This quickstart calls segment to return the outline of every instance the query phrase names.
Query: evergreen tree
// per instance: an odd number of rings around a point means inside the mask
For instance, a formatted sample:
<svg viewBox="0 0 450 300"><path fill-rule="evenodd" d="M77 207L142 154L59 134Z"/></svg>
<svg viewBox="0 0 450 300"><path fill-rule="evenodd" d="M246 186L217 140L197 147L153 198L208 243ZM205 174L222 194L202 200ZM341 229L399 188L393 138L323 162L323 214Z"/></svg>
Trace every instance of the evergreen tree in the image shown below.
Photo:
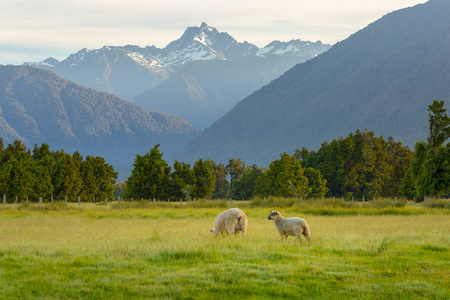
<svg viewBox="0 0 450 300"><path fill-rule="evenodd" d="M281 155L280 159L276 160L271 163L267 172L256 180L256 187L255 194L260 195L269 195L287 197L294 197L307 196L308 192L308 180L304 175L304 171L299 161L293 156L285 153Z"/></svg>
<svg viewBox="0 0 450 300"><path fill-rule="evenodd" d="M8 145L4 152L3 157L4 162L0 171L0 191L11 197L18 197L19 200L23 200L27 197L32 195L32 189L35 183L36 177L34 173L36 165L30 153L22 143L21 141L15 140L12 145Z"/></svg>
<svg viewBox="0 0 450 300"><path fill-rule="evenodd" d="M173 169L175 170L171 173L172 191L172 195L178 198L184 198L186 194L182 192L188 190L188 186L194 186L196 181L195 175L193 170L191 169L189 164L182 162L175 161Z"/></svg>
<svg viewBox="0 0 450 300"><path fill-rule="evenodd" d="M402 179L406 173L407 167L412 158L412 154L410 150L399 143L394 142L390 136L387 141L382 137L375 137L373 132L357 130L355 133L351 133L348 137L334 140L330 143L323 143L320 149L316 152L313 151L309 152L305 149L296 151L296 157L301 157L303 166L318 169L323 176L327 181L326 187L330 190L328 190L327 196L335 196L348 198L353 197L370 199L378 196L393 197L399 194Z"/></svg>
<svg viewBox="0 0 450 300"><path fill-rule="evenodd" d="M199 198L211 198L214 190L215 184L215 179L216 179L213 168L211 160L202 161L204 160L200 159L195 162L193 169L195 175L196 181L195 190L193 196Z"/></svg>
<svg viewBox="0 0 450 300"><path fill-rule="evenodd" d="M230 197L234 199L254 199L254 194L256 183L257 178L263 176L265 170L263 168L259 168L254 165L247 168L246 173L242 175L239 179L234 181L230 191Z"/></svg>
<svg viewBox="0 0 450 300"><path fill-rule="evenodd" d="M229 191L229 183L226 177L227 177L228 173L227 169L222 162L217 165L214 161L211 161L212 166L214 171L215 179L215 188L212 195L212 199L225 199Z"/></svg>
<svg viewBox="0 0 450 300"><path fill-rule="evenodd" d="M169 197L170 187L170 173L171 169L162 157L162 153L158 149L160 145L158 144L147 153L143 156L137 155L133 167L132 173L126 181L126 185L125 196L129 198L160 199L166 199Z"/></svg>
<svg viewBox="0 0 450 300"><path fill-rule="evenodd" d="M308 197L317 198L323 198L328 191L328 189L326 186L327 180L322 178L324 177L322 175L319 171L312 168L304 168L304 174L305 176L308 180Z"/></svg>
<svg viewBox="0 0 450 300"><path fill-rule="evenodd" d="M65 150L53 151L52 154L55 164L54 171L52 176L53 192L54 198L61 200L66 197L67 197L69 201L76 201L81 192L83 184L83 180L81 176L82 163L83 159L76 151L73 156L63 151ZM83 194L83 199L87 199L85 194Z"/></svg>
<svg viewBox="0 0 450 300"><path fill-rule="evenodd" d="M124 192L126 188L125 182L119 182L117 183L116 183L114 187L115 187L114 194L114 199L118 200L120 196L122 199L124 196Z"/></svg>
<svg viewBox="0 0 450 300"><path fill-rule="evenodd" d="M389 177L383 182L382 187L382 196L388 197L389 196L402 195L402 184L403 178L407 177L407 171L411 162L413 158L413 152L407 147L402 146L401 142L395 142L392 137L388 137L387 160L387 164L389 167ZM410 196L409 199L413 199Z"/></svg>
<svg viewBox="0 0 450 300"><path fill-rule="evenodd" d="M114 196L115 185L118 173L114 171L114 167L106 163L104 158L98 157L87 156L85 160L81 164L80 173L83 180L83 183L80 196L88 201L103 201L107 198L113 200Z"/></svg>
<svg viewBox="0 0 450 300"><path fill-rule="evenodd" d="M53 194L53 190L52 177L55 171L56 163L47 144L43 144L39 148L36 144L34 147L32 156L35 161L36 165L34 170L34 174L36 179L33 186L32 190L31 199L38 200L40 196L44 199L50 199Z"/></svg>
<svg viewBox="0 0 450 300"><path fill-rule="evenodd" d="M230 180L231 182L238 179L244 174L246 173L246 170L244 162L239 158L237 159L232 158L234 159L230 159L228 165L227 163L226 169L228 173L230 176Z"/></svg>
<svg viewBox="0 0 450 300"><path fill-rule="evenodd" d="M426 143L422 142L416 143L414 157L410 166L417 196L423 197L432 196L436 198L442 195L447 195L450 191L450 158L449 143L445 147L444 144L450 137L450 119L445 112L444 105L444 101L435 101L428 107L429 115L429 136ZM404 186L408 186L410 178L404 179Z"/></svg>

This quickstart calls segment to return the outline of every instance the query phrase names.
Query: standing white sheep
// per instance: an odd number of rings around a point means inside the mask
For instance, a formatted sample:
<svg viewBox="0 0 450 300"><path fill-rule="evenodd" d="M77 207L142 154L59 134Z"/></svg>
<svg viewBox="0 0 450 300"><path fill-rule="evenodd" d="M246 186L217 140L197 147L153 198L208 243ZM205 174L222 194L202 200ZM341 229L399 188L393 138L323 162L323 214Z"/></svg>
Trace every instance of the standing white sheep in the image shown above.
<svg viewBox="0 0 450 300"><path fill-rule="evenodd" d="M276 227L281 236L281 240L286 239L289 235L296 236L300 243L302 233L309 242L310 240L310 230L305 220L297 217L285 218L277 211L271 211L268 217L269 220L273 220Z"/></svg>
<svg viewBox="0 0 450 300"><path fill-rule="evenodd" d="M218 235L220 233L226 233L233 236L240 231L243 237L247 230L248 220L246 214L241 210L237 208L232 208L219 214L215 219L214 224L214 228L210 230L214 235Z"/></svg>

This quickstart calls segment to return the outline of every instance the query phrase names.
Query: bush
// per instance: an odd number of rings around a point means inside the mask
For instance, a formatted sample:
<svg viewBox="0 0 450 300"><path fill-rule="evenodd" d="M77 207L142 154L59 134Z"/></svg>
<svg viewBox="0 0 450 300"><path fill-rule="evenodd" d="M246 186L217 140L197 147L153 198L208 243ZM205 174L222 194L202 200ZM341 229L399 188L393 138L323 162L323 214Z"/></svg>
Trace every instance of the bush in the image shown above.
<svg viewBox="0 0 450 300"><path fill-rule="evenodd" d="M26 210L24 209L39 211L49 211L66 210L73 209L73 208L69 206L63 201L57 201L50 203L40 204L25 202L20 203L17 208L19 210Z"/></svg>
<svg viewBox="0 0 450 300"><path fill-rule="evenodd" d="M434 199L432 200L428 200L424 202L424 206L430 208L449 209L450 209L450 200L446 199Z"/></svg>
<svg viewBox="0 0 450 300"><path fill-rule="evenodd" d="M229 202L228 200L208 200L202 199L200 200L187 202L186 205L187 207L196 208L228 208Z"/></svg>
<svg viewBox="0 0 450 300"><path fill-rule="evenodd" d="M368 201L365 205L366 207L377 208L396 207L405 207L408 201L406 199L400 198L402 199L381 198L377 198L377 199L370 201Z"/></svg>
<svg viewBox="0 0 450 300"><path fill-rule="evenodd" d="M276 198L270 197L266 199L256 198L251 202L250 207L266 207L268 208L277 207L281 208L292 207L304 209L315 208L349 208L358 207L358 203L343 200L339 198L335 199L330 198L314 199L283 198Z"/></svg>
<svg viewBox="0 0 450 300"><path fill-rule="evenodd" d="M120 201L111 203L111 208L114 209L133 209L146 208L150 208L173 207L174 205L170 203L166 202L160 202L162 201L155 202L148 200L142 200L138 201Z"/></svg>

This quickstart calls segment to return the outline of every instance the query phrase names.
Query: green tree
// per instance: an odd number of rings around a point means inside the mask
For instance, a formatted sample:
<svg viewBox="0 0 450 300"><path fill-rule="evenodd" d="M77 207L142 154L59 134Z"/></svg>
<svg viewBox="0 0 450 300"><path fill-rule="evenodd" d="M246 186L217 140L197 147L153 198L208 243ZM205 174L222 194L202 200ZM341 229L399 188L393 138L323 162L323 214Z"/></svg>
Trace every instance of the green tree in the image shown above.
<svg viewBox="0 0 450 300"><path fill-rule="evenodd" d="M256 181L256 185L255 194L264 196L269 195L287 197L294 197L307 196L308 192L308 180L304 175L304 171L300 162L293 156L286 153L282 154L280 159L274 161L269 165L269 169L260 177Z"/></svg>
<svg viewBox="0 0 450 300"><path fill-rule="evenodd" d="M305 176L308 180L308 197L317 198L323 198L328 191L328 189L326 186L327 180L323 178L322 174L318 170L311 168L304 168L304 174Z"/></svg>
<svg viewBox="0 0 450 300"><path fill-rule="evenodd" d="M87 156L85 160L81 164L80 173L83 180L83 183L81 191L81 197L89 201L95 200L98 201L103 201L107 199L113 199L114 197L115 185L118 173L114 171L113 166L106 163L105 159L101 157L97 157Z"/></svg>
<svg viewBox="0 0 450 300"><path fill-rule="evenodd" d="M244 174L246 173L246 170L244 162L239 158L237 159L232 158L234 159L230 159L228 165L227 163L226 169L228 173L230 176L230 180L231 182L238 179Z"/></svg>
<svg viewBox="0 0 450 300"><path fill-rule="evenodd" d="M447 116L446 111L444 107L444 101L435 101L428 107L429 115L429 137L427 138L429 151L436 152L450 137L450 117Z"/></svg>
<svg viewBox="0 0 450 300"><path fill-rule="evenodd" d="M412 153L408 148L403 146L389 137L387 142L383 137L375 137L373 132L367 130L363 131L358 130L345 138L342 137L329 143L323 143L320 149L316 152L313 151L309 152L305 149L301 151L297 150L295 156L300 158L302 163L305 168L310 167L320 171L320 172L327 181L326 187L329 189L326 196L334 196L350 198L352 196L360 198L364 196L367 199L373 198L379 196L393 197L399 195L400 188L402 179L406 173L407 167L412 158Z"/></svg>
<svg viewBox="0 0 450 300"><path fill-rule="evenodd" d="M402 182L404 177L408 176L407 171L412 160L414 155L412 151L407 147L402 146L401 142L395 142L392 137L388 137L387 158L387 164L389 167L389 175L386 179L382 184L382 191L381 196L392 197L398 195L402 195Z"/></svg>
<svg viewBox="0 0 450 300"><path fill-rule="evenodd" d="M450 137L450 119L445 112L444 105L444 101L435 101L428 107L429 115L429 135L427 139L427 143L421 142L416 143L414 157L410 165L412 176L414 182L417 195L421 197L433 196L437 198L450 192L450 160L449 143L445 147L444 144ZM404 186L407 186L409 178L404 180Z"/></svg>
<svg viewBox="0 0 450 300"><path fill-rule="evenodd" d="M211 198L214 190L215 184L215 179L216 179L213 168L212 163L210 160L203 161L203 159L199 159L199 160L195 162L193 169L195 175L196 181L195 190L193 196L199 198Z"/></svg>
<svg viewBox="0 0 450 300"><path fill-rule="evenodd" d="M22 143L21 141L15 140L12 145L8 145L3 154L3 158L4 162L0 171L0 191L11 197L17 196L19 200L23 200L28 196L32 195L32 189L35 183L36 178L34 173L36 165L30 153Z"/></svg>
<svg viewBox="0 0 450 300"><path fill-rule="evenodd" d="M83 158L77 151L72 155L64 152L64 150L60 150L52 152L52 156L55 162L54 171L52 175L53 195L55 199L62 199L67 197L69 201L76 201L81 192L83 184L83 180L81 176L82 164ZM82 196L87 197L84 193Z"/></svg>
<svg viewBox="0 0 450 300"><path fill-rule="evenodd" d="M119 197L123 198L124 196L124 192L126 188L126 186L125 182L117 182L114 187L115 187L114 194L114 199L117 200L119 199Z"/></svg>
<svg viewBox="0 0 450 300"><path fill-rule="evenodd" d="M215 176L215 187L212 195L212 199L222 199L226 198L229 191L229 187L230 185L226 177L227 177L228 173L227 169L222 162L217 165L214 161L211 161L213 168Z"/></svg>
<svg viewBox="0 0 450 300"><path fill-rule="evenodd" d="M187 191L189 190L188 186L194 186L196 181L195 175L189 164L182 162L175 161L173 169L174 169L170 176L171 176L172 188L172 196L179 198L184 198L186 194L182 191Z"/></svg>
<svg viewBox="0 0 450 300"><path fill-rule="evenodd" d="M263 168L259 168L254 165L247 168L246 173L242 175L239 179L234 181L230 191L230 197L234 199L254 199L254 193L256 185L256 180L263 175L265 171Z"/></svg>
<svg viewBox="0 0 450 300"><path fill-rule="evenodd" d="M129 198L160 199L165 199L169 197L170 187L170 174L171 170L166 161L162 158L162 154L159 150L159 144L149 150L151 151L143 156L137 155L133 167L132 173L126 181L126 185L125 196Z"/></svg>

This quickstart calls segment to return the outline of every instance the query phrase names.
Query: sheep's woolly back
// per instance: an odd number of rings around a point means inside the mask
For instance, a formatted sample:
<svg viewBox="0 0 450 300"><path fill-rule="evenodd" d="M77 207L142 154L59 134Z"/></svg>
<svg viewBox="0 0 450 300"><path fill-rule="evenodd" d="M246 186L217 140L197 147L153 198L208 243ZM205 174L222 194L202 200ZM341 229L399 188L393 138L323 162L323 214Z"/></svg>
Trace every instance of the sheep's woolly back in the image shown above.
<svg viewBox="0 0 450 300"><path fill-rule="evenodd" d="M211 232L216 235L222 233L226 233L231 235L235 235L239 230L242 234L242 237L246 233L247 229L248 221L246 214L241 210L237 208L232 208L228 210L221 213L215 218L214 227Z"/></svg>

